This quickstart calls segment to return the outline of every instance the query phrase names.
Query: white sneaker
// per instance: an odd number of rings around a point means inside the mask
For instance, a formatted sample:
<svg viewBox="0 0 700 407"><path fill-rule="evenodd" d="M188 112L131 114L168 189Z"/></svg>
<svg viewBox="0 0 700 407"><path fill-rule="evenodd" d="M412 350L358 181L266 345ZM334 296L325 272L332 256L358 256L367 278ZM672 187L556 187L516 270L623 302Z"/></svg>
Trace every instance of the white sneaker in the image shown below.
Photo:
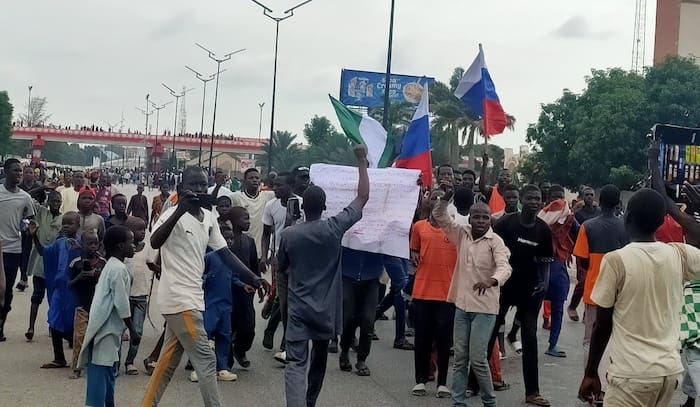
<svg viewBox="0 0 700 407"><path fill-rule="evenodd" d="M283 364L288 364L288 362L286 358L286 351L282 351L274 354L274 359Z"/></svg>
<svg viewBox="0 0 700 407"><path fill-rule="evenodd" d="M222 381L235 381L239 378L236 374L231 372L227 370L221 370L217 372L217 380Z"/></svg>
<svg viewBox="0 0 700 407"><path fill-rule="evenodd" d="M451 391L445 386L443 385L439 385L437 390L436 397L439 398L444 398L451 397Z"/></svg>
<svg viewBox="0 0 700 407"><path fill-rule="evenodd" d="M192 382L198 382L198 376L196 372L196 371L192 370L190 374L189 379Z"/></svg>
<svg viewBox="0 0 700 407"><path fill-rule="evenodd" d="M413 387L412 391L412 395L417 396L425 396L427 393L425 383L418 383Z"/></svg>

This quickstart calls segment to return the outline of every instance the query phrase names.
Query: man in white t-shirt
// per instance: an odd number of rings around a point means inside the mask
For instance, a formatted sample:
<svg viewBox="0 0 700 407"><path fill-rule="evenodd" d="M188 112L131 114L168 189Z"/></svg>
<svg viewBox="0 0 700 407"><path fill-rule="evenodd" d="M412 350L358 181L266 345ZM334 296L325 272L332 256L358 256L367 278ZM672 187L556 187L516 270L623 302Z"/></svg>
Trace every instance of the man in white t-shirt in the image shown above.
<svg viewBox="0 0 700 407"><path fill-rule="evenodd" d="M242 190L234 192L231 197L232 201L232 207L240 206L246 209L250 216L251 225L247 234L253 238L255 242L257 253L263 260L267 258L266 253L262 253L263 223L263 213L267 202L275 199L275 195L273 191L260 191L261 179L259 171L255 168L249 168L244 173Z"/></svg>
<svg viewBox="0 0 700 407"><path fill-rule="evenodd" d="M579 399L590 402L601 399L601 388L598 367L609 340L610 366L607 373L608 386L603 405L663 407L670 405L675 391L680 383L683 370L679 352L680 322L679 315L683 302L683 282L700 279L700 250L685 244L664 244L655 240L655 230L663 224L667 204L659 193L650 189L640 189L629 199L626 214L625 225L630 242L627 246L608 253L603 257L600 272L591 295L592 300L598 305L596 320L591 339L590 352L584 378L579 390Z"/></svg>
<svg viewBox="0 0 700 407"><path fill-rule="evenodd" d="M184 350L187 354L199 378L200 390L206 407L222 405L217 385L216 361L214 351L209 345L203 321L204 301L203 283L204 259L207 247L220 253L227 266L239 272L241 280L255 287L264 286L265 290L270 286L250 271L228 248L225 240L222 236L215 215L203 208L210 197L207 193L207 174L199 167L189 167L184 171L182 183L178 187L178 204L163 213L155 225L151 239L152 249L160 249L161 259L161 277L158 289L158 305L166 323L166 329L163 349L145 393L142 406L157 406L182 356Z"/></svg>
<svg viewBox="0 0 700 407"><path fill-rule="evenodd" d="M77 203L79 194L85 183L85 176L83 171L77 170L72 173L71 180L72 187L61 190L62 200L62 205L60 209L61 214L71 211L78 211Z"/></svg>
<svg viewBox="0 0 700 407"><path fill-rule="evenodd" d="M263 226L261 271L265 273L266 267L270 265L274 281L278 280L276 275L277 271L276 254L279 247L281 233L285 227L298 222L303 222L303 215L301 214L302 198L294 194L295 176L288 172L282 172L273 180L273 190L276 198L266 203L263 213ZM268 304L272 304L268 326L265 331L262 345L270 350L273 346L274 333L281 321L286 328L286 292L276 289L275 294L268 297ZM283 336L279 352L275 353L274 358L281 363L286 363L285 342L285 336ZM269 245L272 239L272 247Z"/></svg>

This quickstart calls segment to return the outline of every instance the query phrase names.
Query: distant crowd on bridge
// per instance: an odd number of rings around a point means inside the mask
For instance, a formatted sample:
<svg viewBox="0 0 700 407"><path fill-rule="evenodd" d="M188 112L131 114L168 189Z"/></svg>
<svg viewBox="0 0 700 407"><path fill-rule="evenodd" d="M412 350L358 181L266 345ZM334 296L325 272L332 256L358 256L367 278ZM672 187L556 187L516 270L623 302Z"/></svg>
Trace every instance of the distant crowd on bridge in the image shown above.
<svg viewBox="0 0 700 407"><path fill-rule="evenodd" d="M85 126L81 126L77 124L73 126L66 126L51 124L29 124L22 121L17 121L12 123L13 128L20 127L51 128L51 129L71 131L83 131L125 133L112 127L107 127L107 129L97 125ZM220 140L243 141L249 140L251 138L241 137L237 137L232 134L215 134L215 139ZM199 137L209 138L209 134L204 134L200 132L190 133L179 133L176 137L195 138L201 138ZM125 134L143 134L143 132L129 128L127 128ZM158 135L165 137L172 137L172 133L170 130L166 130Z"/></svg>

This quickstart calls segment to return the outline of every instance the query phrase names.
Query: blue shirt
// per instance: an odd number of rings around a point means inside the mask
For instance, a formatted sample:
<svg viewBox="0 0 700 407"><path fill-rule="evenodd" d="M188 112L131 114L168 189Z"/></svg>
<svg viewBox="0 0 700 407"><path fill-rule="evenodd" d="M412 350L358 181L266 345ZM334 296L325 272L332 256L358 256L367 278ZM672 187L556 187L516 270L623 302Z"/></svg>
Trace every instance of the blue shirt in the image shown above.
<svg viewBox="0 0 700 407"><path fill-rule="evenodd" d="M218 306L232 306L233 302L232 293L232 287L235 285L241 287L244 285L240 280L238 276L238 272L228 267L218 251L209 252L205 257L205 271L203 275L203 286L204 292L205 310Z"/></svg>
<svg viewBox="0 0 700 407"><path fill-rule="evenodd" d="M379 279L384 269L383 262L383 254L361 251L343 247L342 256L342 270L343 276L358 281L362 281Z"/></svg>

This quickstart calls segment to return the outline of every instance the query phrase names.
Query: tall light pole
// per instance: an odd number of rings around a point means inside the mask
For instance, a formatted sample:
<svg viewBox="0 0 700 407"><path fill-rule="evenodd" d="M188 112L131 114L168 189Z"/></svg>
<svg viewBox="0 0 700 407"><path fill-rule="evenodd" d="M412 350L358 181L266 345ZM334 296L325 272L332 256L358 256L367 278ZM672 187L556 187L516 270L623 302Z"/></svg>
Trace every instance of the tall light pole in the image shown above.
<svg viewBox="0 0 700 407"><path fill-rule="evenodd" d="M264 102L260 102L262 103L258 103L259 109L260 107L259 126L259 142L261 138L262 122L263 108L265 104Z"/></svg>
<svg viewBox="0 0 700 407"><path fill-rule="evenodd" d="M195 70L188 66L184 66L189 70L195 74L198 80L202 81L203 85L202 110L201 117L200 134L199 136L200 140L199 147L199 151L198 166L202 167L201 166L202 159L203 141L203 128L205 116L205 105L206 91L207 83L212 80L216 77L218 73L225 71L225 69L221 71L216 74L212 74L207 77L204 76Z"/></svg>
<svg viewBox="0 0 700 407"><path fill-rule="evenodd" d="M221 63L230 60L232 55L245 51L246 49L244 48L225 54L221 58L217 58L215 53L198 43L194 44L209 54L208 57L217 63L215 93L214 105L213 110L212 127L210 147L209 166L209 175L213 175L212 165L213 147L214 143L216 115L218 96L219 78L221 71L220 67Z"/></svg>
<svg viewBox="0 0 700 407"><path fill-rule="evenodd" d="M155 112L153 111L148 111L149 102L150 94L146 94L146 108L145 110L138 107L135 108L145 115L145 124L144 143L144 147L145 151L147 150L147 146L148 126L148 122L149 116L153 114ZM140 167L140 154L139 157L139 162L138 167ZM146 167L148 166L147 162L145 162Z"/></svg>
<svg viewBox="0 0 700 407"><path fill-rule="evenodd" d="M30 85L28 87L28 101L27 110L27 127L31 127L31 92L34 86Z"/></svg>
<svg viewBox="0 0 700 407"><path fill-rule="evenodd" d="M157 168L156 167L156 155L154 154L157 150L158 143L159 127L159 112L163 109L168 105L172 103L172 101L166 103L161 105L158 105L151 100L151 105L156 112L156 123L155 138L153 150L152 154L153 158L153 169Z"/></svg>
<svg viewBox="0 0 700 407"><path fill-rule="evenodd" d="M269 140L268 149L268 174L272 168L272 148L274 129L275 106L276 96L276 84L277 68L278 50L279 28L279 23L284 20L293 16L294 14L294 10L312 1L313 0L306 0L283 12L284 15L280 17L276 17L270 14L274 11L256 0L250 0L263 8L263 14L267 17L276 22L275 43L273 79L273 84L271 108L271 119Z"/></svg>
<svg viewBox="0 0 700 407"><path fill-rule="evenodd" d="M387 57L387 61L385 78L384 97L383 118L382 125L389 135L389 126L390 92L391 63L392 54L393 32L395 2L396 0L391 0L390 22L389 27L389 33Z"/></svg>
<svg viewBox="0 0 700 407"><path fill-rule="evenodd" d="M175 99L175 115L173 131L172 138L171 166L172 167L176 167L177 165L175 148L175 144L177 129L177 119L179 98L184 96L189 91L193 90L193 88L188 89L184 89L179 93L177 93L172 89L163 83L162 82L162 86L166 88L171 94Z"/></svg>

